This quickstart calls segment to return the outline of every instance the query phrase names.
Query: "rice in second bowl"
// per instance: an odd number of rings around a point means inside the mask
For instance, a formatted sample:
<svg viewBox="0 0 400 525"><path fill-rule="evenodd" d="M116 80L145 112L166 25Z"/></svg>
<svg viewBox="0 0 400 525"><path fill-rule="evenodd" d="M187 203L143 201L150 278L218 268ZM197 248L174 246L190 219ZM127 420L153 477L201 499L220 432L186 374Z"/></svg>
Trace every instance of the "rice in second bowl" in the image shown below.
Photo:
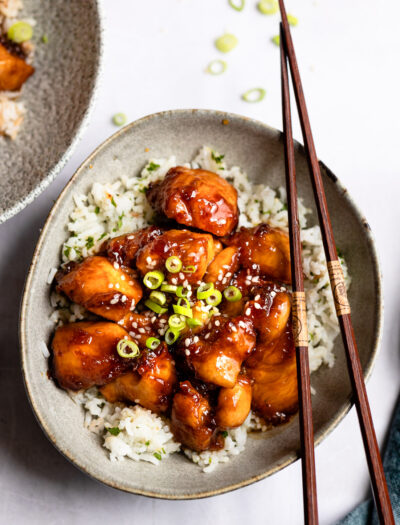
<svg viewBox="0 0 400 525"><path fill-rule="evenodd" d="M139 176L124 176L115 182L106 184L94 183L88 195L75 195L75 208L72 212L67 227L69 236L62 248L62 262L74 261L97 252L104 240L146 227L154 212L146 200L145 189L149 183L164 177L168 170L176 165L175 156L166 159L151 159L143 169ZM96 433L113 461L127 457L136 461L143 460L158 464L172 453L184 448L174 441L167 419L137 405L133 406L105 401L96 388L70 395L84 410L84 424L91 431ZM299 200L299 217L302 230L303 262L307 295L307 311L309 330L309 352L311 373L323 365L330 367L334 365L334 340L339 333L319 227L315 226L307 227L307 217L310 213ZM213 171L230 182L238 191L238 203L240 211L239 226L252 227L264 222L274 227L288 231L288 219L286 205L286 194L283 188L274 189L262 184L252 184L240 167L227 167L224 156L204 145L196 157L185 166ZM223 450L198 453L187 449L183 450L186 456L201 467L206 472L210 472L220 463L226 462L244 450L248 432L256 430L266 431L268 427L252 411L242 426L227 431ZM56 324L94 317L80 306L53 292L51 298L54 312L50 319ZM341 261L347 287L350 283L346 262L342 257ZM55 271L51 268L48 281L52 281Z"/></svg>

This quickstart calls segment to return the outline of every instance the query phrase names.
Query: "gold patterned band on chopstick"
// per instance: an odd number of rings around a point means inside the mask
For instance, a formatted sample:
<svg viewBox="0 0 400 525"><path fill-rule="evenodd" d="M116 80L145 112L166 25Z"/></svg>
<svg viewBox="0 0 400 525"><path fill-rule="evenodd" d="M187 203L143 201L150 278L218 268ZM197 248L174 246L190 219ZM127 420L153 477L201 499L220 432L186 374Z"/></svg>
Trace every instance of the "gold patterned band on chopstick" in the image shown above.
<svg viewBox="0 0 400 525"><path fill-rule="evenodd" d="M336 310L338 316L343 315L350 314L351 312L350 306L348 301L346 287L343 273L341 265L338 259L334 261L329 261L327 265L333 293L335 306Z"/></svg>
<svg viewBox="0 0 400 525"><path fill-rule="evenodd" d="M307 315L306 314L306 303L305 292L293 292L292 297L292 317L293 337L295 346L307 347L308 345Z"/></svg>

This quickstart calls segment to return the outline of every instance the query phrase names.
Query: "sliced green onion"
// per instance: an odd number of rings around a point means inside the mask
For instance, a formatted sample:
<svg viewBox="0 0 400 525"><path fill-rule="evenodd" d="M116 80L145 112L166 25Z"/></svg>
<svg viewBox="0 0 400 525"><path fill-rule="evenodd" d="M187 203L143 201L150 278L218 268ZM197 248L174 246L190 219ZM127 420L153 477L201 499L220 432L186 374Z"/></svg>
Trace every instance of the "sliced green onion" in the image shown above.
<svg viewBox="0 0 400 525"><path fill-rule="evenodd" d="M293 15L289 14L287 14L287 17L289 25L293 26L297 26L298 24L298 18Z"/></svg>
<svg viewBox="0 0 400 525"><path fill-rule="evenodd" d="M180 331L181 330L185 327L186 323L185 319L182 319L180 315L176 314L174 314L169 317L168 321L169 327Z"/></svg>
<svg viewBox="0 0 400 525"><path fill-rule="evenodd" d="M177 297L182 298L187 297L189 290L185 288L185 290L183 286L178 286L176 292Z"/></svg>
<svg viewBox="0 0 400 525"><path fill-rule="evenodd" d="M33 30L32 26L28 23L23 21L19 21L11 25L11 26L8 30L7 35L9 39L16 43L22 43L27 41L31 39L33 35Z"/></svg>
<svg viewBox="0 0 400 525"><path fill-rule="evenodd" d="M189 328L193 328L198 327L203 325L203 324L199 319L193 318L188 318L186 322Z"/></svg>
<svg viewBox="0 0 400 525"><path fill-rule="evenodd" d="M185 298L180 298L177 303L176 305L173 305L173 309L176 314L185 315L183 316L188 317L192 318L193 316L189 301ZM181 305L185 304L185 306Z"/></svg>
<svg viewBox="0 0 400 525"><path fill-rule="evenodd" d="M172 293L176 293L178 287L176 285L172 285L165 283L164 282L161 286L161 291L164 292Z"/></svg>
<svg viewBox="0 0 400 525"><path fill-rule="evenodd" d="M126 123L127 119L126 115L123 113L116 113L112 118L113 123L117 126L122 126Z"/></svg>
<svg viewBox="0 0 400 525"><path fill-rule="evenodd" d="M214 76L219 75L226 71L227 67L227 63L223 60L219 59L217 59L212 61L207 65L206 72Z"/></svg>
<svg viewBox="0 0 400 525"><path fill-rule="evenodd" d="M197 298L201 300L205 299L211 295L214 289L214 284L210 282L211 283L203 283L198 287L197 292Z"/></svg>
<svg viewBox="0 0 400 525"><path fill-rule="evenodd" d="M169 310L168 309L163 307L160 305L149 299L148 298L145 302L145 305L150 309L156 313L159 314L163 314L167 312Z"/></svg>
<svg viewBox="0 0 400 525"><path fill-rule="evenodd" d="M235 302L241 299L242 298L242 294L240 290L236 287L234 286L230 286L226 288L225 288L223 292L225 299L231 302Z"/></svg>
<svg viewBox="0 0 400 525"><path fill-rule="evenodd" d="M277 0L260 0L258 4L257 5L258 8L261 13L267 15L271 15L277 13L279 9L279 5Z"/></svg>
<svg viewBox="0 0 400 525"><path fill-rule="evenodd" d="M234 49L237 45L238 44L238 40L236 36L232 34L227 33L216 39L215 44L216 48L221 52L225 53L229 52Z"/></svg>
<svg viewBox="0 0 400 525"><path fill-rule="evenodd" d="M156 349L160 344L161 342L160 340L154 337L148 337L146 341L146 347L152 350Z"/></svg>
<svg viewBox="0 0 400 525"><path fill-rule="evenodd" d="M263 100L266 94L266 90L262 88L252 88L244 93L242 96L242 99L247 102L252 103L259 102Z"/></svg>
<svg viewBox="0 0 400 525"><path fill-rule="evenodd" d="M149 271L151 272L147 272L143 279L143 282L147 288L152 289L156 289L161 285L164 280L164 274L160 271Z"/></svg>
<svg viewBox="0 0 400 525"><path fill-rule="evenodd" d="M271 41L279 47L280 45L280 35L277 35L273 37L272 36Z"/></svg>
<svg viewBox="0 0 400 525"><path fill-rule="evenodd" d="M135 342L124 339L122 339L118 341L117 348L117 353L118 353L120 357L127 358L132 358L136 357L140 355L140 351L138 346Z"/></svg>
<svg viewBox="0 0 400 525"><path fill-rule="evenodd" d="M194 273L196 271L196 267L192 265L190 265L185 267L181 270L185 273Z"/></svg>
<svg viewBox="0 0 400 525"><path fill-rule="evenodd" d="M182 261L176 256L171 256L169 257L168 257L165 263L165 266L167 270L171 273L177 273L181 270L182 266Z"/></svg>
<svg viewBox="0 0 400 525"><path fill-rule="evenodd" d="M150 296L149 296L152 301L162 306L166 303L166 295L162 292L158 291L154 291L150 293Z"/></svg>
<svg viewBox="0 0 400 525"><path fill-rule="evenodd" d="M180 334L180 331L172 328L169 328L165 334L165 342L169 345L173 344L178 338Z"/></svg>
<svg viewBox="0 0 400 525"><path fill-rule="evenodd" d="M206 299L207 304L214 306L216 306L220 303L222 299L222 295L220 291L216 289L215 288L212 292Z"/></svg>
<svg viewBox="0 0 400 525"><path fill-rule="evenodd" d="M229 5L234 9L237 11L241 11L244 9L245 5L245 0L228 0Z"/></svg>

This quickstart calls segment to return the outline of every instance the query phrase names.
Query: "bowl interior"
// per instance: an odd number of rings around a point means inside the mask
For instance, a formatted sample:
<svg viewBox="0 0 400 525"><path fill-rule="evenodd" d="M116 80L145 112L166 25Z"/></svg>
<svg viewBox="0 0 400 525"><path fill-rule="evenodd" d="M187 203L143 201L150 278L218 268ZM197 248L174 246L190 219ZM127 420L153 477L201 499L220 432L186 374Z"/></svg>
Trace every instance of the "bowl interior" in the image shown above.
<svg viewBox="0 0 400 525"><path fill-rule="evenodd" d="M94 181L112 181L124 174L131 176L137 174L149 157L158 158L176 154L178 163L190 160L204 143L225 154L228 165L238 165L246 170L251 180L277 187L284 185L283 145L281 133L260 123L234 115L212 111L182 110L153 115L124 128L99 147L82 166L58 199L42 232L28 279L22 308L21 325L22 360L27 390L37 418L51 440L62 453L88 474L114 487L133 492L160 497L175 498L202 497L236 488L271 474L298 458L299 434L297 417L287 424L264 434L249 438L244 452L226 464L220 465L213 473L205 474L182 456L174 455L158 467L130 461L111 463L105 450L99 445L98 438L83 428L83 414L64 391L57 389L52 381L47 378L47 362L40 352L40 341L49 342L53 327L48 320L51 310L49 302L49 286L46 282L50 267L59 266L60 247L66 236L65 224L73 205L73 194L87 192ZM325 188L337 244L346 257L352 281L349 296L353 311L353 321L364 371L368 373L371 368L380 333L381 302L379 269L369 228L335 177L322 165ZM350 389L343 348L339 337L335 345L336 365L330 369L323 367L312 376L312 384L318 393L313 398L315 437L317 443L334 428L349 408ZM314 208L307 166L302 147L296 146L296 162L299 193L308 207ZM223 119L229 119L229 125L222 125ZM315 213L310 221L316 222Z"/></svg>
<svg viewBox="0 0 400 525"><path fill-rule="evenodd" d="M21 100L25 103L26 113L20 132L14 141L0 136L0 223L19 211L41 191L59 171L66 160L90 107L98 73L101 50L100 39L101 35L99 14L97 0L67 0L24 0L24 9L21 13L20 18L26 17L35 19L34 35L35 53L34 60L35 72L23 88ZM40 40L45 33L48 38L46 45Z"/></svg>

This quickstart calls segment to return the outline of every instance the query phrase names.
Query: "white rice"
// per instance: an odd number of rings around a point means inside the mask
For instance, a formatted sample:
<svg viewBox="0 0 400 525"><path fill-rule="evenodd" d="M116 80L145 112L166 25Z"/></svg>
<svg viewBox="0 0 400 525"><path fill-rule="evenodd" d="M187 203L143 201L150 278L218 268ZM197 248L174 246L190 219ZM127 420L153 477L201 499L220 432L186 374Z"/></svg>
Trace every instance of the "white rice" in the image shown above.
<svg viewBox="0 0 400 525"><path fill-rule="evenodd" d="M143 191L149 183L163 177L171 167L176 166L176 160L174 156L167 159L153 159L145 166L140 175L123 176L118 182L104 184L94 183L89 193L74 196L75 206L67 226L70 235L62 248L62 261L66 262L95 253L106 239L145 227L153 214ZM103 446L108 450L112 461L128 457L134 460L144 460L157 464L161 461L155 454L163 458L181 449L181 444L174 442L167 421L139 406L130 407L106 402L95 387L74 396L75 401L81 404L85 410L85 424L89 429L103 436ZM334 363L334 340L339 331L329 280L319 226L307 227L307 216L310 212L299 199L299 217L302 230L303 262L307 295L307 308L309 339L310 370L315 372L322 364L332 367ZM234 185L238 191L238 201L240 212L239 226L252 227L264 222L288 231L288 217L286 209L286 193L284 188L274 189L262 184L255 185L249 181L245 172L239 167L228 167L222 157L218 163L219 154L204 145L188 167L201 168L216 172ZM244 449L248 432L252 430L267 430L265 423L251 412L241 427L229 430L223 450L198 453L184 448L185 455L202 468L204 472L210 472L220 463L224 463ZM71 322L91 316L82 307L68 302L64 297L53 292L51 300L55 310L50 319L56 323ZM350 283L345 259L341 259L347 287ZM118 428L119 434L115 436L104 430L108 427ZM48 275L54 279L54 268Z"/></svg>
<svg viewBox="0 0 400 525"><path fill-rule="evenodd" d="M26 111L24 103L18 100L22 92L14 92L0 91L0 134L15 140L23 121ZM16 22L21 20L18 15L23 6L22 0L0 0L0 33L6 33L11 26ZM33 58L33 45L31 41L27 41L21 45L27 57L26 60L29 64ZM34 19L22 19L27 22L33 27L36 23Z"/></svg>

